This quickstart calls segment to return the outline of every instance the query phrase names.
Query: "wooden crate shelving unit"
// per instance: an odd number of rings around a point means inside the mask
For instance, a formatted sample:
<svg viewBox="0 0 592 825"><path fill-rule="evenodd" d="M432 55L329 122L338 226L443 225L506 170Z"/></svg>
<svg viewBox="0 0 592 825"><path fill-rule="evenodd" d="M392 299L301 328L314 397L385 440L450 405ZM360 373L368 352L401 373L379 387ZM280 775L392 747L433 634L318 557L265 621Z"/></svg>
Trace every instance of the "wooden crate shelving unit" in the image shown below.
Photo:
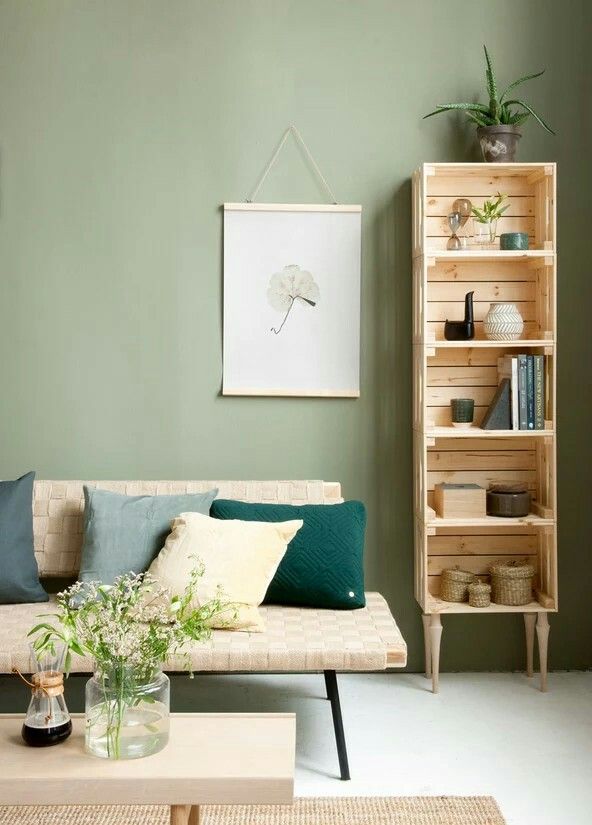
<svg viewBox="0 0 592 825"><path fill-rule="evenodd" d="M558 610L557 569L556 457L556 255L556 164L454 164L426 163L413 174L413 274L415 577L415 596L423 612L427 676L432 678L434 692L438 691L442 614L523 613L525 622L527 673L532 676L535 628L538 639L542 691L546 689L548 633L548 613ZM498 385L497 362L501 354L546 354L545 430L534 431L485 431L478 427ZM484 575L494 560L526 558L536 567L535 600L526 606L512 607L494 604L484 609L439 600L441 570L456 565ZM533 501L528 518L442 519L433 508L433 486L440 482L473 482L485 486L501 480L527 482ZM528 232L531 248L525 252L468 249L448 252L445 247L450 234L446 218L456 197L469 197L476 206L499 191L509 195L510 206L498 224L498 235L505 231ZM522 340L510 342L489 341L484 337L483 320L492 301L515 302L526 324ZM472 341L446 341L443 334L445 318L460 320L464 314L464 295L474 289L475 337ZM475 426L467 431L451 427L450 399L454 397L475 398Z"/></svg>

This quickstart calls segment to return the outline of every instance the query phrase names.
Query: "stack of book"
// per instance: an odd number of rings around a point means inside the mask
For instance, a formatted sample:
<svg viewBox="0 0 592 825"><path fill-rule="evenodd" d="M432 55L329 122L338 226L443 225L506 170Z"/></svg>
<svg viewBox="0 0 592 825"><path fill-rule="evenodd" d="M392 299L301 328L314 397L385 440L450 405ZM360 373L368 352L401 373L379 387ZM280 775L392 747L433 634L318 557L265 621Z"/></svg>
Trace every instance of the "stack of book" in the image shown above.
<svg viewBox="0 0 592 825"><path fill-rule="evenodd" d="M545 428L545 355L532 355L520 354L515 356L505 355L498 359L498 371L500 384L505 381L509 382L510 415L511 429L520 430L541 430Z"/></svg>

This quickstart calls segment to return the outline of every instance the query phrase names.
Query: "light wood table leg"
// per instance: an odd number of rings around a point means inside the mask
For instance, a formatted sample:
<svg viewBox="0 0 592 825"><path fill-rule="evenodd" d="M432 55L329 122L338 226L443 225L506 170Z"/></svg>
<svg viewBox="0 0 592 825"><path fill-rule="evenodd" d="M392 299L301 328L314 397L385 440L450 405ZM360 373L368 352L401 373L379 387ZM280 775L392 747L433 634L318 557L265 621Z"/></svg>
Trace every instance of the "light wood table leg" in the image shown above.
<svg viewBox="0 0 592 825"><path fill-rule="evenodd" d="M527 677L533 677L533 664L534 642L536 615L535 613L525 613L524 616L525 629L526 645L526 669Z"/></svg>
<svg viewBox="0 0 592 825"><path fill-rule="evenodd" d="M200 806L196 805L191 805L188 821L188 825L200 825Z"/></svg>
<svg viewBox="0 0 592 825"><path fill-rule="evenodd" d="M188 819L191 806L183 805L172 805L170 809L170 825L188 825Z"/></svg>
<svg viewBox="0 0 592 825"><path fill-rule="evenodd" d="M431 661L432 683L432 693L439 693L439 675L440 653L440 648L442 632L442 626L440 614L436 613L430 616L430 626L429 631L430 639Z"/></svg>
<svg viewBox="0 0 592 825"><path fill-rule="evenodd" d="M547 692L547 686L548 650L548 638L550 630L547 613L539 612L537 619L536 628L538 641L540 673L540 688L542 692Z"/></svg>
<svg viewBox="0 0 592 825"><path fill-rule="evenodd" d="M424 636L425 662L425 677L429 679L432 674L431 649L430 642L430 634L429 629L431 616L428 614L423 614L422 617Z"/></svg>

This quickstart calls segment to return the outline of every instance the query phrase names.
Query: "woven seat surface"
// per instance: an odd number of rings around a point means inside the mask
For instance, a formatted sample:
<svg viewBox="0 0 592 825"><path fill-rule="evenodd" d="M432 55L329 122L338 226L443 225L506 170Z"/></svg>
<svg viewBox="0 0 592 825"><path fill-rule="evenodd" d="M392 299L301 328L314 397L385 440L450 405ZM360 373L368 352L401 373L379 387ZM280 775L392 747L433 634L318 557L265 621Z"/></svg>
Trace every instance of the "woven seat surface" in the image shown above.
<svg viewBox="0 0 592 825"><path fill-rule="evenodd" d="M406 662L406 645L384 598L379 593L366 593L367 607L356 610L336 610L275 606L260 607L266 626L264 633L250 633L238 631L214 631L210 640L189 649L192 671L232 671L314 671L318 670L357 671L383 670L389 667L403 667ZM14 666L24 672L32 671L27 633L39 620L37 616L54 612L55 604L51 602L38 604L0 605L0 672L8 674ZM72 672L92 672L92 660L73 655ZM186 659L178 657L167 664L167 671L186 670Z"/></svg>

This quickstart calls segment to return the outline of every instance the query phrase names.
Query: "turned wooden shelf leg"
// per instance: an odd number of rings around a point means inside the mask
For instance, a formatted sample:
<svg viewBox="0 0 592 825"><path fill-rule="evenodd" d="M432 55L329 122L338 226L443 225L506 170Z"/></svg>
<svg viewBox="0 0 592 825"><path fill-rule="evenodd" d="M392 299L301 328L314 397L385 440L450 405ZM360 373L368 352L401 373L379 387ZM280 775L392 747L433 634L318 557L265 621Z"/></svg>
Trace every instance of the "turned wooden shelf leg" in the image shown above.
<svg viewBox="0 0 592 825"><path fill-rule="evenodd" d="M547 613L539 612L537 619L536 627L538 642L540 673L540 688L542 692L547 692L547 686L548 652L548 638L550 630Z"/></svg>
<svg viewBox="0 0 592 825"><path fill-rule="evenodd" d="M422 617L424 636L425 662L425 677L429 679L432 674L431 649L430 640L430 634L429 630L431 617L429 614L423 614Z"/></svg>
<svg viewBox="0 0 592 825"><path fill-rule="evenodd" d="M197 805L192 805L190 809L188 820L188 825L200 825L200 807Z"/></svg>
<svg viewBox="0 0 592 825"><path fill-rule="evenodd" d="M533 664L534 644L535 626L537 617L535 613L525 613L524 616L525 629L526 645L526 671L527 677L533 677Z"/></svg>
<svg viewBox="0 0 592 825"><path fill-rule="evenodd" d="M432 693L439 693L439 680L440 648L442 632L442 626L440 614L436 613L430 616L430 623L429 632L430 640L431 662L432 684Z"/></svg>
<svg viewBox="0 0 592 825"><path fill-rule="evenodd" d="M184 805L172 805L170 809L170 825L188 825L189 820L190 806Z"/></svg>

